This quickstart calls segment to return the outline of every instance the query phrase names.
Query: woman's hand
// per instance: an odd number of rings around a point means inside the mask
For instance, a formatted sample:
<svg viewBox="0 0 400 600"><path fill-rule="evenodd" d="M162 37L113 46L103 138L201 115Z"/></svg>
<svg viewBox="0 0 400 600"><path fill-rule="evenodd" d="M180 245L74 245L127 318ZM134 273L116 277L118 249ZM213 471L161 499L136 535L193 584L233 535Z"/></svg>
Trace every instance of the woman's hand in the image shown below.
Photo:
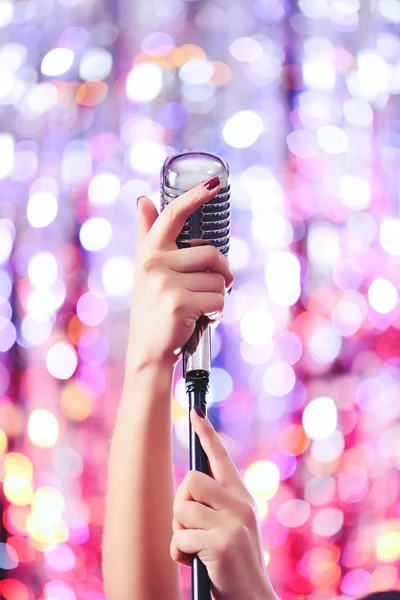
<svg viewBox="0 0 400 600"><path fill-rule="evenodd" d="M174 507L173 536L171 544L171 555L174 560L188 566L192 564L192 556L197 554L206 567L212 584L212 592L214 600L277 600L266 571L257 515L255 504L217 434L207 419L200 416L193 409L191 416L193 426L209 459L212 477L198 472L192 471L187 474L176 493Z"/></svg>
<svg viewBox="0 0 400 600"><path fill-rule="evenodd" d="M217 177L210 183L200 184L170 203L160 215L149 198L143 197L138 201L137 249L127 365L131 368L141 368L150 364L174 366L182 349L194 333L198 320L209 321L203 316L223 312L225 291L232 284L233 274L228 261L215 247L208 245L178 250L176 240L189 216L197 209L216 195L220 188Z"/></svg>

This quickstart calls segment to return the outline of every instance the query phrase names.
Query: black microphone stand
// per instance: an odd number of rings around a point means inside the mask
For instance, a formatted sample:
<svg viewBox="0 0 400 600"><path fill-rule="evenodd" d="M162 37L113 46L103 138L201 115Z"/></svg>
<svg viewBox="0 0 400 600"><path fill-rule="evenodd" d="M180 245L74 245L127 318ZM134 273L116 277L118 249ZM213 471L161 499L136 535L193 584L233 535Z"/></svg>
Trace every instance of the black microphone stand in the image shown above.
<svg viewBox="0 0 400 600"><path fill-rule="evenodd" d="M201 337L196 350L192 353L185 351L183 359L183 369L186 385L186 390L189 397L189 411L196 406L200 408L206 416L207 412L207 404L206 397L209 390L209 379L211 368L211 336L210 327L207 327ZM198 556L194 556L192 566L192 600L211 600L210 581L206 568ZM190 469L209 474L209 470L208 459L202 447L199 439L192 426L189 417L190 453Z"/></svg>

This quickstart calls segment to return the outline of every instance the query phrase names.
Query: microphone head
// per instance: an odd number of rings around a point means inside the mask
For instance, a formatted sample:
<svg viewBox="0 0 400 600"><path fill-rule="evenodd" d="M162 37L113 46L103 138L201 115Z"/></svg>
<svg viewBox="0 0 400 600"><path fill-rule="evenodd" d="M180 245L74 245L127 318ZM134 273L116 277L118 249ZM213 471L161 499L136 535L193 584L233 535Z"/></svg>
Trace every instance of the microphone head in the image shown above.
<svg viewBox="0 0 400 600"><path fill-rule="evenodd" d="M185 151L168 157L164 163L161 173L161 211L173 200L196 185L204 183L216 176L220 178L221 188L217 196L198 209L188 218L182 231L177 240L178 247L183 248L198 244L199 239L218 248L224 254L228 254L229 248L231 222L230 199L230 169L226 160L215 153L194 151Z"/></svg>

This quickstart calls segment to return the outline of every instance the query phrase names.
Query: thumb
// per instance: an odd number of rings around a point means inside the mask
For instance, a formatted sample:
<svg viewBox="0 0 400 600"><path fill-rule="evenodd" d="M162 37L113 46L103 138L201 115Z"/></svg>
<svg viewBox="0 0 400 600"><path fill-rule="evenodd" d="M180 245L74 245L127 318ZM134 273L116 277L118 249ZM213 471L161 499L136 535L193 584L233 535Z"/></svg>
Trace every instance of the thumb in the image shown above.
<svg viewBox="0 0 400 600"><path fill-rule="evenodd" d="M147 196L143 196L138 198L137 203L138 214L137 227L137 243L141 243L147 235L154 223L158 217L158 212L153 202Z"/></svg>

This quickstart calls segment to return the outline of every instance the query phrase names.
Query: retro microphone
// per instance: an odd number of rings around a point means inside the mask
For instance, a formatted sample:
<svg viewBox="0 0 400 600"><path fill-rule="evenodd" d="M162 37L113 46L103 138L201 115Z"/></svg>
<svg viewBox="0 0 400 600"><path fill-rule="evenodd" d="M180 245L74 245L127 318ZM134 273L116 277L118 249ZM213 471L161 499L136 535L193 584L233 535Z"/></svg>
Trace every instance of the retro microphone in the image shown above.
<svg viewBox="0 0 400 600"><path fill-rule="evenodd" d="M201 240L218 248L224 255L228 254L230 237L230 169L225 159L213 153L208 152L187 151L167 157L161 172L161 211L177 197L198 184L206 182L216 176L220 178L221 188L217 196L199 208L189 217L176 241L179 248L186 248L197 243L192 240ZM211 370L211 332L208 325L200 336L196 349L185 347L183 357L183 373L189 398L189 409L198 406L206 415L207 407L206 397L209 390L209 381ZM193 560L192 573L192 600L211 600L210 581L205 567L196 555ZM208 459L201 446L200 442L189 421L190 449L190 469L208 474Z"/></svg>

